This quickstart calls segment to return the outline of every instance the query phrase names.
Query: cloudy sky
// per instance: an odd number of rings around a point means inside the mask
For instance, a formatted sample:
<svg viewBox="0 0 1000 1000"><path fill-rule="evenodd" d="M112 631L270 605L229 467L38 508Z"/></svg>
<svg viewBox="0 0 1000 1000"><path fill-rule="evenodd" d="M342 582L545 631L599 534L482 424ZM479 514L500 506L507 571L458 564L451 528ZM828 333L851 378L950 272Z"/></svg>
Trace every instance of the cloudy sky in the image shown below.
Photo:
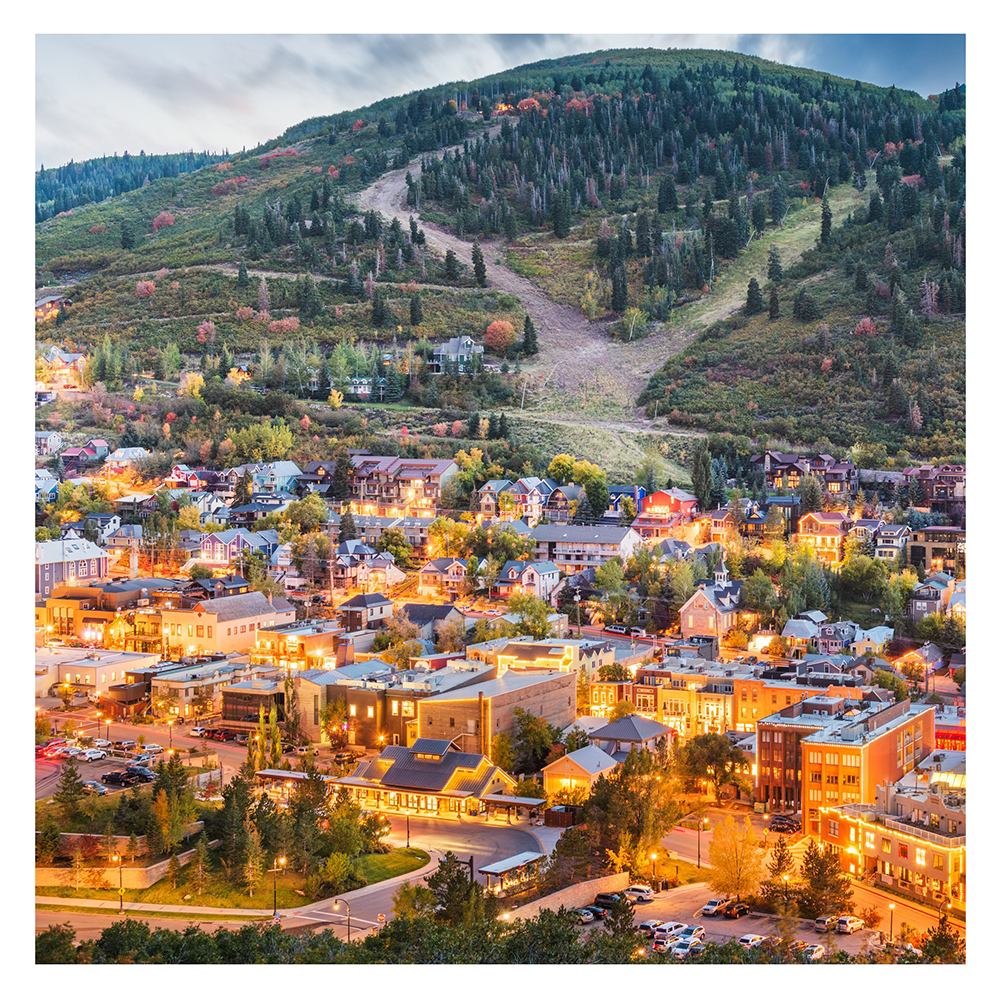
<svg viewBox="0 0 1000 1000"><path fill-rule="evenodd" d="M36 35L36 164L55 165L116 152L240 149L268 140L305 118L349 110L379 99L454 80L470 79L536 60L607 48L642 47L683 47L733 50L886 86L891 84L927 95L965 81L965 37L960 35L545 35Z"/></svg>

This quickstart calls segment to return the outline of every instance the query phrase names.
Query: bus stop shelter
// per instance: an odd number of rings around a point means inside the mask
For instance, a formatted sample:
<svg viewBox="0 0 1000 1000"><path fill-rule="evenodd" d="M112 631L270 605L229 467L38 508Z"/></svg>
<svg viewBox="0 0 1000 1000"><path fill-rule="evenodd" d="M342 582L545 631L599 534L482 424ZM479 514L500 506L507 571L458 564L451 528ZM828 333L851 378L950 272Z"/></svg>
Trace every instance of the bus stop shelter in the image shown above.
<svg viewBox="0 0 1000 1000"><path fill-rule="evenodd" d="M546 856L537 852L525 852L480 868L478 873L486 875L486 887L488 891L498 894L506 890L523 884L535 878L538 873L538 862Z"/></svg>

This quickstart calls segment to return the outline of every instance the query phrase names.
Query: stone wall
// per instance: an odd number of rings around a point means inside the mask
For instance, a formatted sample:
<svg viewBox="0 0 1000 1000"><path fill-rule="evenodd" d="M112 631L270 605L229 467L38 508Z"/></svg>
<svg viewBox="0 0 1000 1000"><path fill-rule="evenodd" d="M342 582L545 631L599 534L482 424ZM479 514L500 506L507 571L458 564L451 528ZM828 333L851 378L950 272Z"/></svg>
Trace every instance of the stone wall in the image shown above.
<svg viewBox="0 0 1000 1000"><path fill-rule="evenodd" d="M630 872L622 872L579 883L526 904L511 912L517 918L529 919L535 917L543 910L557 911L561 906L569 910L593 903L597 894L603 892L617 892L627 887L630 883Z"/></svg>
<svg viewBox="0 0 1000 1000"><path fill-rule="evenodd" d="M89 850L101 850L104 834L86 834L68 833L62 832L60 836L61 849L69 853L77 846L81 847L85 853ZM181 835L185 839L201 833L204 828L204 822L200 820L185 825ZM113 835L116 848L119 852L126 850L130 840L130 836ZM138 843L140 857L145 855L147 851L146 835L138 835L136 839Z"/></svg>
<svg viewBox="0 0 1000 1000"><path fill-rule="evenodd" d="M35 887L56 886L63 886L71 888L117 888L119 879L119 871L118 867L80 869L79 875L71 868L44 867L35 866ZM132 889L147 889L165 876L169 865L169 858L144 868L124 867L121 870L122 887ZM178 861L182 866L190 861L194 855L194 848L177 855ZM212 841L209 846L215 846L219 841Z"/></svg>

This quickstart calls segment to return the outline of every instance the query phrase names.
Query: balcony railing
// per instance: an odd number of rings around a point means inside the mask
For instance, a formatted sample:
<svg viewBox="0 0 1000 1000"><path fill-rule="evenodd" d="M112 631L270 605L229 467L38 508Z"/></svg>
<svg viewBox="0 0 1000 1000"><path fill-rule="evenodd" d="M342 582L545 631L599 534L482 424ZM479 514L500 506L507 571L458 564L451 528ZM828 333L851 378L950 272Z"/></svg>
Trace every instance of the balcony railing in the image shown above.
<svg viewBox="0 0 1000 1000"><path fill-rule="evenodd" d="M963 835L941 835L920 824L904 822L884 818L883 823L886 828L911 835L918 835L923 839L942 846L951 848L965 846L967 838Z"/></svg>

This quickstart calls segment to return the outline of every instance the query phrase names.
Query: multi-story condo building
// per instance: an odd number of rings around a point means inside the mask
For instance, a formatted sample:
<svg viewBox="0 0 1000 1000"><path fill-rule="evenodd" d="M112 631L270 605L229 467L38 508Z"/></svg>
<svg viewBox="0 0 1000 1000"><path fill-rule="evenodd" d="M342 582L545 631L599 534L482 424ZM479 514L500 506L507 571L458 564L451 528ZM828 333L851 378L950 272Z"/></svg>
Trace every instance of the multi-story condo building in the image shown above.
<svg viewBox="0 0 1000 1000"><path fill-rule="evenodd" d="M358 513L381 516L417 515L429 518L433 515L440 499L442 487L457 473L457 466L452 459L416 459L394 456L365 455L351 455L350 498Z"/></svg>
<svg viewBox="0 0 1000 1000"><path fill-rule="evenodd" d="M966 465L946 464L941 466L925 465L903 469L903 484L909 486L916 483L923 493L924 504L933 511L949 514L956 513L958 508L964 509L966 501Z"/></svg>
<svg viewBox="0 0 1000 1000"><path fill-rule="evenodd" d="M627 561L640 543L640 536L631 527L548 524L535 527L528 536L534 541L534 557L536 561L548 561L554 563L560 571L568 575L579 572L589 567L597 568L616 555Z"/></svg>
<svg viewBox="0 0 1000 1000"><path fill-rule="evenodd" d="M786 454L769 450L750 458L751 468L764 472L766 484L771 488L784 488L795 490L803 477L811 475L817 478L828 492L836 496L857 493L859 472L850 456L840 461L827 454L810 457L794 454Z"/></svg>

